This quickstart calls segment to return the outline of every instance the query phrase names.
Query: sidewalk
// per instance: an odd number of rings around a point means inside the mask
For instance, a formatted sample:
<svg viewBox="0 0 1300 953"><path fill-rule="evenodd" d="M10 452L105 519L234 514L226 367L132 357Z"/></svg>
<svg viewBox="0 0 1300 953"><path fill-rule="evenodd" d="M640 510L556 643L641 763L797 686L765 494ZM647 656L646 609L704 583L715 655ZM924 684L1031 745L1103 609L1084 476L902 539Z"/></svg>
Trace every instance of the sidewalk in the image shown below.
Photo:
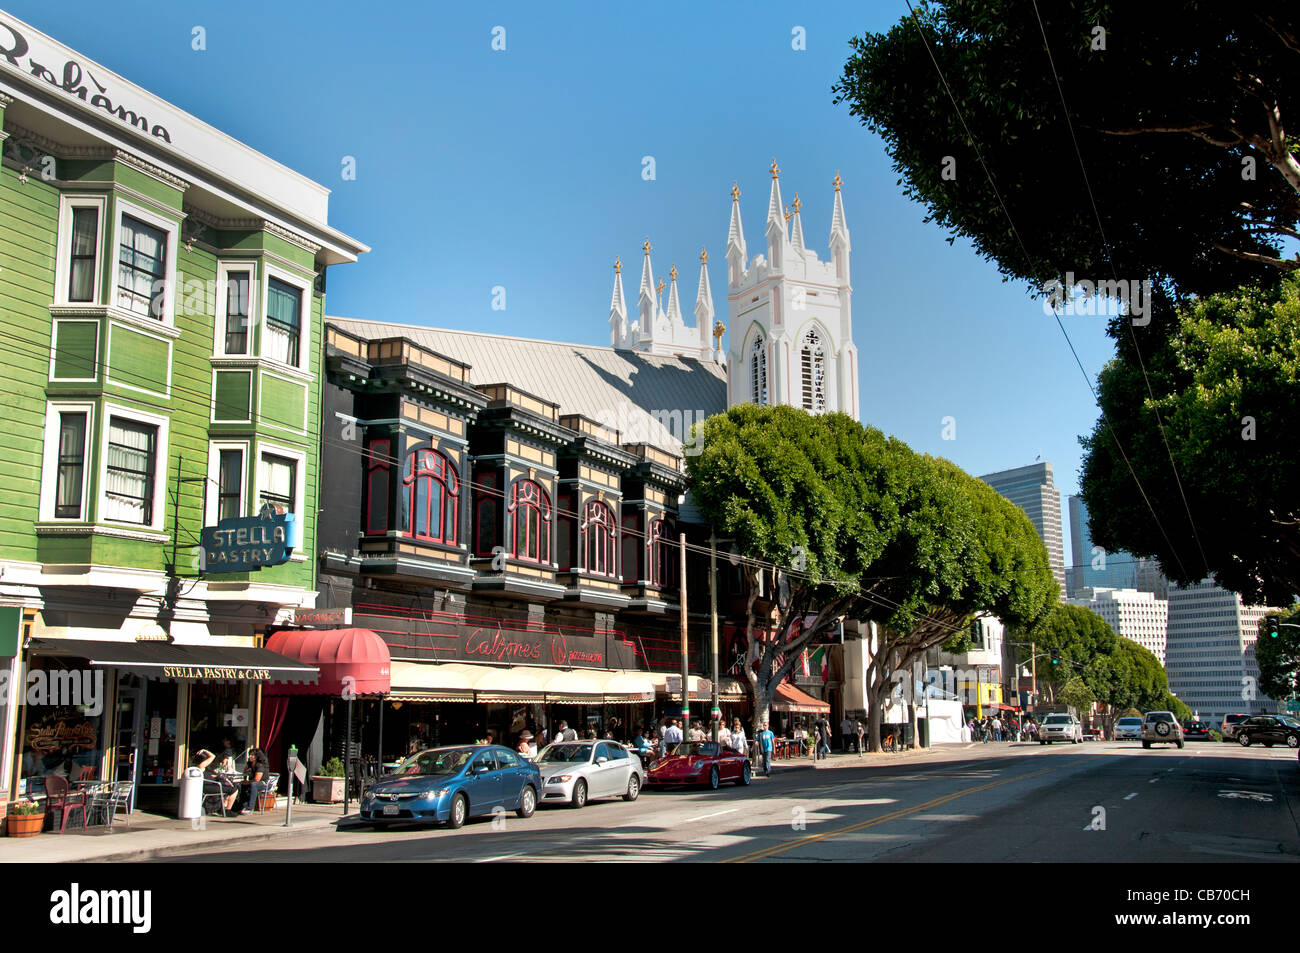
<svg viewBox="0 0 1300 953"><path fill-rule="evenodd" d="M201 850L206 846L272 839L296 834L303 831L329 829L342 817L342 805L295 804L293 808L293 827L284 827L285 814L282 797L277 811L229 817L207 816L193 822L137 811L129 817L119 814L111 832L104 826L92 826L85 832L70 822L66 833L46 832L31 838L0 838L0 863L50 863L136 861Z"/></svg>
<svg viewBox="0 0 1300 953"><path fill-rule="evenodd" d="M797 770L822 770L857 767L875 767L907 761L925 760L961 752L976 747L975 743L953 743L922 749L909 749L897 752L857 753L832 752L828 757L816 760L809 756L786 759L773 759L772 764L773 773Z"/></svg>

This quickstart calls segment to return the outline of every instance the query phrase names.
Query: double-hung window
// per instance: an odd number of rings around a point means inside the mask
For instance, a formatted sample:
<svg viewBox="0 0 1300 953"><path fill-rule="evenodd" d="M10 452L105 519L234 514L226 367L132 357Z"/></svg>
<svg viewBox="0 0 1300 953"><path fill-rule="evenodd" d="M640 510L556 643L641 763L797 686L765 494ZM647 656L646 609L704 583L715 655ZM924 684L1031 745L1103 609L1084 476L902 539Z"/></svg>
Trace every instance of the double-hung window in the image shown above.
<svg viewBox="0 0 1300 953"><path fill-rule="evenodd" d="M264 356L295 367L299 366L299 360L302 332L302 315L303 293L301 289L272 277L268 279L266 324L266 339L263 350Z"/></svg>
<svg viewBox="0 0 1300 953"><path fill-rule="evenodd" d="M54 506L54 518L59 519L81 519L85 463L87 412L59 413L58 454Z"/></svg>
<svg viewBox="0 0 1300 953"><path fill-rule="evenodd" d="M165 317L167 232L124 213L121 220L117 286L119 306L132 313L161 320Z"/></svg>
<svg viewBox="0 0 1300 953"><path fill-rule="evenodd" d="M221 449L219 453L218 470L218 488L217 519L222 520L242 516L241 507L243 476L243 451L238 449Z"/></svg>
<svg viewBox="0 0 1300 953"><path fill-rule="evenodd" d="M147 526L153 523L154 494L157 459L158 427L119 417L111 417L109 427L104 501L105 507L104 519Z"/></svg>
<svg viewBox="0 0 1300 953"><path fill-rule="evenodd" d="M71 240L69 253L67 298L69 302L91 302L95 300L96 268L100 209L96 205L72 207Z"/></svg>
<svg viewBox="0 0 1300 953"><path fill-rule="evenodd" d="M296 460L267 453L263 453L260 460L259 468L260 506L268 503L280 509L280 512L294 512L295 506L296 474Z"/></svg>
<svg viewBox="0 0 1300 953"><path fill-rule="evenodd" d="M250 302L251 273L247 271L232 271L226 274L226 290L224 321L224 352L228 355L244 355L248 353L248 325Z"/></svg>

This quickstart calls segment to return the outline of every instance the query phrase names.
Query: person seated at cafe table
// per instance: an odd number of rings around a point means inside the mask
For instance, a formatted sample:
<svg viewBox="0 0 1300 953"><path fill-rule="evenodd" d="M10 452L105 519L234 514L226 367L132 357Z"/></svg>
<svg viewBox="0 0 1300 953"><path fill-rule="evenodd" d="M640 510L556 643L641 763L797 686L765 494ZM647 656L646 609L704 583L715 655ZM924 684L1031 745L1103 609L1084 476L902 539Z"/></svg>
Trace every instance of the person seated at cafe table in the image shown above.
<svg viewBox="0 0 1300 953"><path fill-rule="evenodd" d="M192 766L197 767L203 772L205 781L212 781L218 785L221 793L224 809L229 812L233 810L238 791L235 785L220 773L221 768L216 755L207 749L200 749L191 760Z"/></svg>
<svg viewBox="0 0 1300 953"><path fill-rule="evenodd" d="M270 771L268 758L264 750L259 748L252 748L249 752L246 779L249 790L249 798L240 814L247 814L261 810L260 803L260 795L269 789L269 777Z"/></svg>

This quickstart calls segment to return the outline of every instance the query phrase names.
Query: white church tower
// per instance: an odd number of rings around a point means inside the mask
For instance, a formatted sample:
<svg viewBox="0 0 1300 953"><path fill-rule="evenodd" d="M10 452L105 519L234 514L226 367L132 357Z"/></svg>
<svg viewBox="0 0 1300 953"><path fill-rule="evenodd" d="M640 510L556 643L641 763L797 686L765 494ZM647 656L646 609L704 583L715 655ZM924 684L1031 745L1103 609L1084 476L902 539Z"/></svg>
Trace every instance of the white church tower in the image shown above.
<svg viewBox="0 0 1300 953"><path fill-rule="evenodd" d="M659 355L673 355L705 361L724 362L724 356L720 348L714 346L714 307L707 269L707 250L702 250L698 291L694 307L695 327L686 326L682 311L677 284L678 273L675 264L670 268L668 284L661 279L655 283L650 254L652 247L647 237L643 247L644 256L637 302L638 318L629 324L621 274L622 266L618 257L615 262L615 278L610 311L610 339L612 347Z"/></svg>
<svg viewBox="0 0 1300 953"><path fill-rule="evenodd" d="M748 260L740 214L738 184L733 186L731 218L727 244L729 336L729 403L785 404L818 413L839 411L859 420L857 352L852 338L851 291L849 263L851 245L843 209L839 173L834 177L834 201L829 245L831 258L824 262L805 246L798 195L787 210L782 203L776 159L770 166L771 185L765 230L767 252Z"/></svg>

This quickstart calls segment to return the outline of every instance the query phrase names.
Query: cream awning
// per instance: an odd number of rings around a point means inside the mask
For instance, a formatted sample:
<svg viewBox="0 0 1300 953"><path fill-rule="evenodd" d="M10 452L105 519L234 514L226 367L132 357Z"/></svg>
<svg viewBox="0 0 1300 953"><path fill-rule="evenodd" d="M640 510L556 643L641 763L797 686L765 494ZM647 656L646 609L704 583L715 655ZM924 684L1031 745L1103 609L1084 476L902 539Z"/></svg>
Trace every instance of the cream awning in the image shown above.
<svg viewBox="0 0 1300 953"><path fill-rule="evenodd" d="M578 704L628 704L653 701L657 690L651 674L622 670L581 669L565 670L526 666L504 667L459 663L393 661L391 700L412 701L457 701L498 703L541 704L550 702Z"/></svg>

